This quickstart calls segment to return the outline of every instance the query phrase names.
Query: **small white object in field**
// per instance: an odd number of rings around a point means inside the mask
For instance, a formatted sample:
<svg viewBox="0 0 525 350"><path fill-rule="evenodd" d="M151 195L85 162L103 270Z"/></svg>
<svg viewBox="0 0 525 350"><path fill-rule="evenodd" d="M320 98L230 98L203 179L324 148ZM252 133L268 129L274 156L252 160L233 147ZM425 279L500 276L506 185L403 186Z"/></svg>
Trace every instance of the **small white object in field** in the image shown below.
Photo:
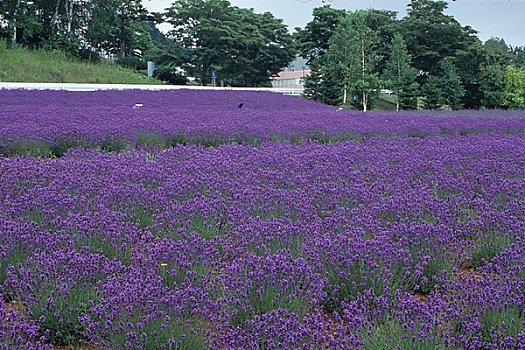
<svg viewBox="0 0 525 350"><path fill-rule="evenodd" d="M338 113L340 111L343 111L343 107L342 109L341 107L337 109Z"/></svg>
<svg viewBox="0 0 525 350"><path fill-rule="evenodd" d="M138 103L134 105L133 108L134 109L143 107L143 104Z"/></svg>

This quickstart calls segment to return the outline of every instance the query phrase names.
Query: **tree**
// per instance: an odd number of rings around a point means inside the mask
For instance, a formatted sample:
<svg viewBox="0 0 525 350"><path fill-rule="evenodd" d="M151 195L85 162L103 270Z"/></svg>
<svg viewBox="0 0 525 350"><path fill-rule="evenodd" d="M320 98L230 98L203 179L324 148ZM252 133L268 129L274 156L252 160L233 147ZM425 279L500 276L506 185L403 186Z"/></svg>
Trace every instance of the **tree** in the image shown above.
<svg viewBox="0 0 525 350"><path fill-rule="evenodd" d="M320 102L332 105L340 105L343 100L344 78L341 68L328 61L326 56L321 56L310 63L311 74L305 78L305 87L304 96Z"/></svg>
<svg viewBox="0 0 525 350"><path fill-rule="evenodd" d="M378 41L377 33L371 30L366 24L366 11L356 11L348 16L343 20L335 33L330 40L330 47L326 54L326 64L331 65L334 73L338 72L343 78L343 103L347 102L349 93L358 93L361 98L359 102L364 112L366 112L370 103L370 97L379 87L379 76L375 71L376 65L380 58L376 53L375 48Z"/></svg>
<svg viewBox="0 0 525 350"><path fill-rule="evenodd" d="M520 68L511 66L507 66L506 71L506 83L504 92L503 96L504 100L504 106L508 108L515 109L525 109L525 70Z"/></svg>
<svg viewBox="0 0 525 350"><path fill-rule="evenodd" d="M439 79L440 85L443 95L446 106L452 109L461 109L463 105L461 101L465 93L464 89L461 83L461 80L456 68L453 63L451 59L444 59L440 64L440 75Z"/></svg>
<svg viewBox="0 0 525 350"><path fill-rule="evenodd" d="M407 50L406 45L401 35L397 34L393 37L391 44L389 46L390 54L385 66L383 73L383 79L387 85L398 97L396 109L412 109L417 108L417 95L418 85L416 81L417 75L417 70L411 66L411 58Z"/></svg>
<svg viewBox="0 0 525 350"><path fill-rule="evenodd" d="M440 62L437 74L429 76L422 90L423 94L425 97L425 108L432 109L448 108L453 109L458 109L462 108L461 100L465 93L459 76L456 68L450 59L445 59Z"/></svg>
<svg viewBox="0 0 525 350"><path fill-rule="evenodd" d="M483 66L487 64L490 60L489 55L486 50L480 42L475 42L467 47L466 49L458 50L453 60L454 66L457 67L457 71L461 79L465 94L462 100L462 102L465 108L474 109L479 109L482 105L483 93L481 90L481 79L480 72Z"/></svg>
<svg viewBox="0 0 525 350"><path fill-rule="evenodd" d="M487 40L484 44L484 48L486 49L487 53L494 57L498 60L500 64L506 65L510 63L512 59L512 52L510 48L506 43L504 39L495 37L491 37L491 38Z"/></svg>
<svg viewBox="0 0 525 350"><path fill-rule="evenodd" d="M413 58L413 65L419 70L425 73L434 74L439 66L439 62L445 58L454 56L458 50L466 49L471 44L477 40L476 34L478 33L468 26L463 27L451 16L445 15L444 12L448 6L447 2L443 1L423 0L412 0L408 5L407 16L401 21L400 26L401 33L406 41L408 50ZM421 75L421 80L423 80L424 75Z"/></svg>
<svg viewBox="0 0 525 350"><path fill-rule="evenodd" d="M120 58L124 58L128 56L134 56L152 47L151 37L146 22L149 18L146 10L143 6L141 0L92 0L92 16L89 17L88 28L86 31L86 38L94 48L111 53L117 53Z"/></svg>
<svg viewBox="0 0 525 350"><path fill-rule="evenodd" d="M251 10L234 7L235 23L235 34L236 38L229 49L229 56L225 60L221 70L223 78L231 85L254 86L262 84L269 84L269 77L278 73L294 59L296 53L293 43L293 39L281 19L277 19L269 12L257 14Z"/></svg>
<svg viewBox="0 0 525 350"><path fill-rule="evenodd" d="M442 108L444 103L444 99L443 92L441 88L439 78L435 76L429 76L426 81L422 88L422 95L424 96L423 109L429 109L433 110Z"/></svg>
<svg viewBox="0 0 525 350"><path fill-rule="evenodd" d="M517 47L513 48L512 53L512 61L513 65L523 68L525 68L525 46L520 46L522 47Z"/></svg>
<svg viewBox="0 0 525 350"><path fill-rule="evenodd" d="M501 108L504 104L504 92L506 85L506 73L504 68L498 64L488 64L481 67L481 90L483 94L482 101L482 105L486 108Z"/></svg>
<svg viewBox="0 0 525 350"><path fill-rule="evenodd" d="M399 21L397 21L397 12L393 11L372 9L365 10L365 18L366 26L376 33L379 40L375 43L376 47L374 49L380 57L376 66L376 71L379 73L383 71L385 67L386 61L390 54L389 47L386 43L390 43L396 33L399 33Z"/></svg>
<svg viewBox="0 0 525 350"><path fill-rule="evenodd" d="M198 78L203 85L210 83L212 71L219 72L220 78L235 84L252 86L269 81L269 77L279 71L293 60L295 53L291 37L282 21L273 17L271 13L255 14L252 10L233 8L227 0L177 0L166 14L168 20L175 28L170 34L174 41L183 47L192 50L192 58L187 67L190 74Z"/></svg>
<svg viewBox="0 0 525 350"><path fill-rule="evenodd" d="M296 28L295 40L301 57L307 59L309 64L317 58L322 56L328 49L330 39L336 30L340 22L346 15L346 11L332 8L331 6L327 5L313 10L313 19L306 25L304 29Z"/></svg>

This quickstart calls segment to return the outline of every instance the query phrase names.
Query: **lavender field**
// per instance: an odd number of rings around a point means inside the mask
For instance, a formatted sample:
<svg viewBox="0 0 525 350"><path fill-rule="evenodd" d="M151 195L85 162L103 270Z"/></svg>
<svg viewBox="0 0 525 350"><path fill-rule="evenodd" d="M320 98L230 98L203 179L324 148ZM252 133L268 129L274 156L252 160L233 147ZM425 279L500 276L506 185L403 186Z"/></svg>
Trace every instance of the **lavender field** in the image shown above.
<svg viewBox="0 0 525 350"><path fill-rule="evenodd" d="M0 91L0 294L0 349L421 349L525 349L525 112L460 112L456 115L349 112L297 98L262 92L60 92Z"/></svg>
<svg viewBox="0 0 525 350"><path fill-rule="evenodd" d="M154 146L166 148L179 144L195 144L213 147L224 144L240 144L256 146L265 141L287 141L295 144L311 141L330 143L347 140L355 141L376 137L392 137L403 136L423 138L429 136L483 134L512 134L525 132L525 114L521 111L488 111L415 114L411 112L402 115L390 112L367 114L345 111L338 111L336 107L324 105L296 97L288 97L268 92L182 90L158 92L139 90L82 92L3 90L0 94L0 155L62 156L68 149L82 147L116 151L134 148L138 146Z"/></svg>

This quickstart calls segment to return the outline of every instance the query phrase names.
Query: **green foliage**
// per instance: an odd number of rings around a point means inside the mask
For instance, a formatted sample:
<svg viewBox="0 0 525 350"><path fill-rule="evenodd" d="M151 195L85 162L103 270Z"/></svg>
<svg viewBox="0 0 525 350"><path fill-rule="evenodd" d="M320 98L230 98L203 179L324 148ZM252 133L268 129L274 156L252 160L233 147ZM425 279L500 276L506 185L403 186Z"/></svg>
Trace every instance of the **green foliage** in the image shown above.
<svg viewBox="0 0 525 350"><path fill-rule="evenodd" d="M443 96L443 92L440 87L439 80L436 76L430 76L422 87L422 93L425 98L423 106L424 109L438 109L442 107L443 102L444 98Z"/></svg>
<svg viewBox="0 0 525 350"><path fill-rule="evenodd" d="M323 132L318 132L310 135L308 138L315 141L326 144L334 143L342 141L351 141L358 142L362 140L360 136L350 132L334 134L335 135L329 135Z"/></svg>
<svg viewBox="0 0 525 350"><path fill-rule="evenodd" d="M511 50L503 38L492 37L485 42L484 45L485 50L493 57L496 59L499 64L504 65L510 64L512 58L511 54Z"/></svg>
<svg viewBox="0 0 525 350"><path fill-rule="evenodd" d="M0 297L3 297L5 301L9 302L13 300L14 298L12 291L6 290L3 285L7 277L7 270L11 265L15 270L24 263L29 256L30 252L22 242L20 241L13 244L9 247L5 246L2 250L6 252L0 260Z"/></svg>
<svg viewBox="0 0 525 350"><path fill-rule="evenodd" d="M102 254L110 260L117 259L125 264L129 266L131 262L131 248L129 244L124 241L124 239L115 239L114 237L110 237L103 233L99 232L99 233L87 236L82 236L75 239L74 247L77 252L90 252L96 254ZM78 235L78 233L73 233L74 235Z"/></svg>
<svg viewBox="0 0 525 350"><path fill-rule="evenodd" d="M383 73L383 79L387 85L398 97L397 109L415 109L417 106L417 99L416 101L418 86L416 81L417 75L417 70L411 66L411 58L407 50L406 45L401 35L397 34L393 38L389 47L390 51L390 56L385 66Z"/></svg>
<svg viewBox="0 0 525 350"><path fill-rule="evenodd" d="M166 138L154 132L139 132L137 135L137 143L142 146L145 146L166 147L166 142L167 144Z"/></svg>
<svg viewBox="0 0 525 350"><path fill-rule="evenodd" d="M388 320L385 322L377 325L370 331L362 332L362 338L364 341L364 345L363 349L368 350L385 350L408 349L418 350L439 349L445 349L449 348L445 345L444 341L436 337L433 337L429 339L422 339L416 333L424 326L420 323L416 323L416 330L405 329L401 324L392 320Z"/></svg>
<svg viewBox="0 0 525 350"><path fill-rule="evenodd" d="M410 259L405 262L399 262L390 267L392 278L391 284L394 289L402 289L409 292L416 291L426 294L440 286L443 279L449 276L453 268L453 264L448 249L442 242L438 242L431 234L425 237L420 237L415 241L411 241L405 248L410 255ZM432 221L432 216L425 219Z"/></svg>
<svg viewBox="0 0 525 350"><path fill-rule="evenodd" d="M346 15L346 11L338 9L335 9L328 5L313 9L313 19L306 25L304 29L296 28L295 40L297 44L301 57L306 58L310 64L316 59L324 55L329 48L329 42L337 27L341 21Z"/></svg>
<svg viewBox="0 0 525 350"><path fill-rule="evenodd" d="M188 285L195 287L202 287L206 279L210 277L212 271L210 267L198 262L189 267L182 268L178 266L173 268L169 263L162 265L157 268L157 273L161 278L165 286L170 289L175 288L181 289ZM191 310L187 310L188 313L191 313Z"/></svg>
<svg viewBox="0 0 525 350"><path fill-rule="evenodd" d="M367 11L358 11L347 16L342 22L330 40L330 47L325 56L327 64L332 66L332 69L343 77L343 94L349 95L355 93L360 94L361 98L359 102L365 112L370 104L370 96L379 86L379 77L375 70L377 64L380 58L377 54L376 47L378 40L377 33L371 29L366 25ZM342 103L347 103L344 99Z"/></svg>
<svg viewBox="0 0 525 350"><path fill-rule="evenodd" d="M481 90L483 94L482 105L487 108L501 108L504 104L504 92L506 85L506 76L505 69L498 64L494 64L490 65L481 66Z"/></svg>
<svg viewBox="0 0 525 350"><path fill-rule="evenodd" d="M461 79L462 85L465 90L465 94L462 100L465 108L472 109L479 109L482 105L483 92L481 91L482 79L480 76L480 72L483 66L488 65L489 58L485 49L480 42L476 41L465 49L458 50L452 59L454 64Z"/></svg>
<svg viewBox="0 0 525 350"><path fill-rule="evenodd" d="M129 148L130 147L129 142L129 140L125 138L116 136L110 136L112 137L107 137L102 143L100 147L103 150L109 152L116 152L124 150Z"/></svg>
<svg viewBox="0 0 525 350"><path fill-rule="evenodd" d="M76 346L84 339L83 334L85 330L85 326L81 324L80 317L89 312L91 303L96 303L99 297L94 289L79 284L65 291L55 283L51 283L47 288L39 292L37 302L30 304L30 312L40 328L41 332L51 344L62 346L68 346L72 347Z"/></svg>
<svg viewBox="0 0 525 350"><path fill-rule="evenodd" d="M516 66L521 68L525 68L525 46L520 46L522 47L515 47L512 51L512 63Z"/></svg>
<svg viewBox="0 0 525 350"><path fill-rule="evenodd" d="M120 57L131 56L147 49L151 44L151 38L145 26L147 12L142 5L142 0L99 0L65 1L55 0L39 1L7 0L0 3L0 15L3 19L0 23L0 36L4 36L10 42L23 45L32 48L58 49L73 57L89 59L98 57L93 49L109 52L118 52Z"/></svg>
<svg viewBox="0 0 525 350"><path fill-rule="evenodd" d="M146 70L147 68L147 62L143 60L138 57L133 56L129 56L127 57L120 58L115 62L118 64L123 67L130 69L137 70Z"/></svg>
<svg viewBox="0 0 525 350"><path fill-rule="evenodd" d="M450 59L444 59L440 64L440 70L439 81L441 90L443 94L445 108L456 109L462 109L462 98L465 93L464 89L461 83L461 80L456 68Z"/></svg>
<svg viewBox="0 0 525 350"><path fill-rule="evenodd" d="M0 47L4 47L0 52L0 80L7 82L11 81L22 82L35 82L52 83L56 82L73 83L130 84L160 84L158 80L150 78L146 76L110 63L87 63L67 58L64 54L56 51L34 51L18 47L7 49L4 44L0 41Z"/></svg>
<svg viewBox="0 0 525 350"><path fill-rule="evenodd" d="M192 216L187 225L188 232L196 232L206 239L212 239L218 236L223 236L230 228L229 224L228 219L225 214L218 213L211 213L206 216L196 215L198 214Z"/></svg>
<svg viewBox="0 0 525 350"><path fill-rule="evenodd" d="M432 75L428 77L426 82L423 86L422 91L424 98L425 96L424 108L429 109L460 109L462 106L462 98L466 92L461 84L461 80L454 65L449 59L445 59L440 63L437 75Z"/></svg>
<svg viewBox="0 0 525 350"><path fill-rule="evenodd" d="M323 57L317 59L310 64L311 74L304 79L305 87L304 96L317 101L332 105L340 105L343 101L343 92L344 88L342 71L335 66L329 63L329 60L323 56Z"/></svg>
<svg viewBox="0 0 525 350"><path fill-rule="evenodd" d="M136 222L139 226L140 229L143 230L147 227L151 225L153 221L153 213L149 210L140 205L136 205L131 211L130 216L132 221Z"/></svg>
<svg viewBox="0 0 525 350"><path fill-rule="evenodd" d="M414 67L424 72L435 74L440 62L447 57L453 57L458 50L464 50L471 44L477 40L475 36L476 31L469 27L462 27L458 21L451 16L444 14L448 6L447 1L419 0L411 0L408 6L407 15L400 23L400 32L406 41L408 50L412 56Z"/></svg>
<svg viewBox="0 0 525 350"><path fill-rule="evenodd" d="M129 348L132 344L133 348L150 349L191 350L203 350L207 349L204 336L196 331L187 320L179 320L173 315L166 317L161 317L145 320L144 315L139 311L135 311L134 314L127 314L113 321L116 323L120 322L124 325L123 329L116 333L111 335L111 341L112 349L122 349ZM127 337L131 332L139 336L132 338Z"/></svg>
<svg viewBox="0 0 525 350"><path fill-rule="evenodd" d="M515 306L510 306L502 310L490 309L485 310L480 320L483 327L482 330L482 338L485 342L492 343L494 340L491 334L494 329L496 333L500 338L510 337L517 339L519 334L523 334L523 325L525 321L525 316L522 310Z"/></svg>
<svg viewBox="0 0 525 350"><path fill-rule="evenodd" d="M507 108L516 109L521 109L525 108L525 70L517 67L509 66L506 69L506 83L503 95L504 103Z"/></svg>
<svg viewBox="0 0 525 350"><path fill-rule="evenodd" d="M218 72L218 79L232 85L257 86L268 82L270 75L276 74L294 58L295 52L292 43L292 38L282 20L276 18L270 13L256 14L253 10L243 9L231 6L227 0L176 0L166 14L169 23L177 28L170 33L177 44L191 51L191 57L186 67L190 74L198 78L200 82L204 85L210 82L212 72Z"/></svg>
<svg viewBox="0 0 525 350"><path fill-rule="evenodd" d="M298 294L294 284L283 287L279 280L271 283L263 283L261 284L251 283L247 295L243 296L243 304L246 303L247 307L239 307L230 320L230 323L235 326L242 326L248 321L252 319L257 315L261 315L275 310L284 309L291 313L295 313L301 319L306 315L309 305L307 301L302 299ZM290 276L278 276L278 279L283 279L288 280ZM293 277L299 281L298 283L301 284L300 277ZM302 288L308 288L305 284Z"/></svg>
<svg viewBox="0 0 525 350"><path fill-rule="evenodd" d="M485 265L486 263L490 261L513 243L515 239L514 235L508 234L504 234L492 231L487 233L482 233L477 238L476 236L474 242L475 246L472 252L472 259L471 263L474 268Z"/></svg>
<svg viewBox="0 0 525 350"><path fill-rule="evenodd" d="M349 301L355 300L357 296L371 289L377 297L384 292L384 276L381 275L383 270L381 267L377 267L367 266L362 258L351 263L351 265L345 267L327 263L327 271L328 285L326 291L327 297L322 306L329 312L342 312L342 302Z"/></svg>

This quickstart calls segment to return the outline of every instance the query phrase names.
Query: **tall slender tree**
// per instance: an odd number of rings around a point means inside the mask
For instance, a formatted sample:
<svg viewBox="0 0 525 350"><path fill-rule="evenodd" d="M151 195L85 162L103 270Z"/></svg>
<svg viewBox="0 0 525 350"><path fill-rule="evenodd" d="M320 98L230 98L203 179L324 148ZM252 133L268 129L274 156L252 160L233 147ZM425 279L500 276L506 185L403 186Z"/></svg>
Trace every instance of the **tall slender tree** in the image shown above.
<svg viewBox="0 0 525 350"><path fill-rule="evenodd" d="M411 66L411 58L407 50L406 45L401 35L395 34L389 47L390 55L386 63L383 75L383 79L387 86L391 88L394 93L398 96L396 109L412 109L417 108L417 95L418 85L416 81L418 73L416 69Z"/></svg>
<svg viewBox="0 0 525 350"><path fill-rule="evenodd" d="M440 64L440 73L439 80L445 103L446 107L453 109L461 109L463 106L462 101L465 91L461 83L461 79L451 59L444 59Z"/></svg>
<svg viewBox="0 0 525 350"><path fill-rule="evenodd" d="M504 93L506 85L506 73L504 67L498 64L488 64L481 67L480 81L481 91L483 96L481 101L483 106L486 108L501 108L504 104Z"/></svg>
<svg viewBox="0 0 525 350"><path fill-rule="evenodd" d="M375 71L376 65L380 58L376 51L376 44L378 41L377 33L375 32L366 25L366 11L357 11L347 16L341 23L340 26L330 41L330 47L326 55L330 63L339 67L344 78L343 97L343 103L347 103L349 93L358 93L360 96L360 104L366 113L370 104L370 95L379 88L379 76Z"/></svg>

